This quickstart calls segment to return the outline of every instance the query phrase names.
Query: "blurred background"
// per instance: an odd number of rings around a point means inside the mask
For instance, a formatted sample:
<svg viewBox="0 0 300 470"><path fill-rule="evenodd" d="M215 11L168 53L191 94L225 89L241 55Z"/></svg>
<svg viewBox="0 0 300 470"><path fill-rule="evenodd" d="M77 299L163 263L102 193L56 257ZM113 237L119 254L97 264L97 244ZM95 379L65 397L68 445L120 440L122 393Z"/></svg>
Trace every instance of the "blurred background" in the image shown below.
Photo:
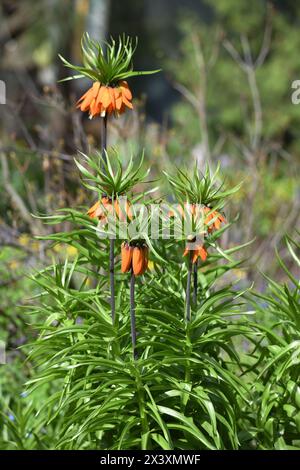
<svg viewBox="0 0 300 470"><path fill-rule="evenodd" d="M58 52L74 63L80 64L80 39L84 30L97 40L126 33L139 38L134 67L141 70L162 68L162 72L156 75L131 80L130 85L135 95L135 111L109 124L109 143L119 148L125 164L130 152L139 153L145 147L147 161L152 167L152 177L161 177L163 169L176 165L180 167L192 167L196 161L201 170L207 160L213 169L220 161L226 184L233 185L243 180L242 188L225 210L228 219L239 218L222 241L225 247L254 240L244 251L243 255L248 258L247 269L235 274L246 283L254 282L257 289L262 290L265 285L259 269L275 278L281 276L275 257L275 245L284 259L285 253L281 241L286 233L293 234L299 223L299 206L300 105L292 104L292 82L300 78L300 11L295 1L199 0L39 0L2 0L0 8L1 80L6 84L6 104L0 104L0 191L0 338L8 343L8 349L22 345L31 333L23 328L26 323L19 308L34 292L27 275L33 269L45 264L53 254L58 256L65 250L58 245L54 250L34 239L34 235L50 233L58 227L45 226L30 214L51 214L61 207L87 205L94 202L80 186L78 174L73 159L78 149L87 152L99 146L99 121L91 120L75 109L74 104L88 85L87 80L57 83L68 74L58 57ZM167 181L162 182L162 192L168 193Z"/></svg>

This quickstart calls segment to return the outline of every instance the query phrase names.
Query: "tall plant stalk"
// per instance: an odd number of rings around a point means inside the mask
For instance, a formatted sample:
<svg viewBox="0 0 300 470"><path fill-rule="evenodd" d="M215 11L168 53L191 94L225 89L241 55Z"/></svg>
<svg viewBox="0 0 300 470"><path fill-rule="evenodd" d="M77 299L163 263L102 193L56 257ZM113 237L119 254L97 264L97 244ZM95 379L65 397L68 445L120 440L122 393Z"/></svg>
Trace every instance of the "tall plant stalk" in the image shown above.
<svg viewBox="0 0 300 470"><path fill-rule="evenodd" d="M111 299L110 297L111 311L112 321L114 324L115 320L115 285L114 274L115 276L114 269L114 251L115 241L114 239L110 239L110 244L109 263L110 283L110 291Z"/></svg>
<svg viewBox="0 0 300 470"><path fill-rule="evenodd" d="M198 260L196 260L196 261L193 265L193 303L196 308L197 305L197 299L198 281Z"/></svg>
<svg viewBox="0 0 300 470"><path fill-rule="evenodd" d="M191 319L191 288L192 268L192 252L191 250L189 255L188 262L188 273L187 277L186 294L186 320L188 323Z"/></svg>
<svg viewBox="0 0 300 470"><path fill-rule="evenodd" d="M110 288L110 297L111 313L112 321L114 324L115 318L115 296L114 261L114 252L115 240L111 238L110 240L109 261L109 266ZM101 153L103 161L106 165L107 161L107 113L101 120Z"/></svg>
<svg viewBox="0 0 300 470"><path fill-rule="evenodd" d="M107 161L107 157L106 153L107 149L107 115L105 115L101 120L101 128L100 132L101 142L101 153L103 161L104 162L106 163Z"/></svg>
<svg viewBox="0 0 300 470"><path fill-rule="evenodd" d="M136 342L136 333L135 312L135 276L132 268L131 270L130 285L130 309L131 329L132 349L133 354L133 358L136 360L138 356L137 357Z"/></svg>

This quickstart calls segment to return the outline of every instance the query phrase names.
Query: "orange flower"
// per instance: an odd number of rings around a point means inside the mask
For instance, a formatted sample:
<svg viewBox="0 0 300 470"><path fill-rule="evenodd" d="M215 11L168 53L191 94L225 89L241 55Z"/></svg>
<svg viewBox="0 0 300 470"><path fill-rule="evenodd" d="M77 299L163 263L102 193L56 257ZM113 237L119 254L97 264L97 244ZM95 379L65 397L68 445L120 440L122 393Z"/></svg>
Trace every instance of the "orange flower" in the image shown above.
<svg viewBox="0 0 300 470"><path fill-rule="evenodd" d="M123 242L121 248L121 269L122 273L130 272L132 268L135 276L142 275L147 270L148 266L148 248L146 245L140 246L132 246L127 242Z"/></svg>
<svg viewBox="0 0 300 470"><path fill-rule="evenodd" d="M214 229L218 230L223 222L225 223L226 221L222 214L216 211L212 211L209 207L205 206L204 207L193 203L184 202L184 207L178 205L177 209L180 215L184 218L185 211L189 210L191 216L197 216L203 211L206 216L204 223L209 226L208 231L210 234ZM173 210L169 210L169 217L173 217L175 214Z"/></svg>
<svg viewBox="0 0 300 470"><path fill-rule="evenodd" d="M181 204L177 206L177 210L182 217L184 217L185 213L189 208L190 211L190 215L194 216L197 215L198 211L197 210L197 205L192 203L185 202L183 208ZM168 214L170 218L175 216L175 212L172 210L170 210Z"/></svg>
<svg viewBox="0 0 300 470"><path fill-rule="evenodd" d="M132 217L132 212L130 206L130 204L126 199L125 208L122 204L120 205L118 200L115 200L113 205L112 203L112 199L106 196L102 196L101 200L96 202L88 211L88 215L92 218L97 218L102 221L102 220L106 220L108 213L113 214L114 209L118 218L122 221L126 221L126 215L131 221ZM125 209L125 214L124 212Z"/></svg>
<svg viewBox="0 0 300 470"><path fill-rule="evenodd" d="M146 246L140 247L136 246L133 250L133 254L132 261L133 272L135 276L140 275L142 275L146 270L148 266L148 249Z"/></svg>
<svg viewBox="0 0 300 470"><path fill-rule="evenodd" d="M124 205L122 201L120 205L118 200L115 200L114 205L117 216L122 222L126 221L126 217L128 217L131 221L133 217L131 207L130 209L130 204L127 199L126 200L125 204Z"/></svg>
<svg viewBox="0 0 300 470"><path fill-rule="evenodd" d="M212 211L209 207L204 207L204 214L208 214L205 219L205 224L208 225L208 232L211 233L214 229L216 230L220 229L221 225L221 224L226 222L226 220L220 213L216 211Z"/></svg>
<svg viewBox="0 0 300 470"><path fill-rule="evenodd" d="M99 202L99 200L88 210L87 214L92 218L97 218L100 220L105 220L107 216L107 212L111 212L112 208L112 204L111 199L106 196L102 196L101 200Z"/></svg>
<svg viewBox="0 0 300 470"><path fill-rule="evenodd" d="M121 248L121 269L122 273L125 273L130 271L132 266L132 259L133 247L132 247L127 243L129 242L123 242Z"/></svg>
<svg viewBox="0 0 300 470"><path fill-rule="evenodd" d="M144 270L145 272L148 268L149 258L149 250L147 246L145 244L143 247L144 263Z"/></svg>
<svg viewBox="0 0 300 470"><path fill-rule="evenodd" d="M122 80L114 87L104 85L97 81L92 86L78 101L76 104L83 112L88 111L91 119L99 114L102 118L107 114L115 113L117 116L121 114L128 108L133 109L133 106L131 102L132 98L132 94L126 81Z"/></svg>
<svg viewBox="0 0 300 470"><path fill-rule="evenodd" d="M193 264L196 263L197 259L200 257L202 261L205 261L207 259L208 253L204 246L203 245L199 245L195 247L195 248L191 250L187 247L185 249L183 256L185 256L189 253L191 253L192 261Z"/></svg>

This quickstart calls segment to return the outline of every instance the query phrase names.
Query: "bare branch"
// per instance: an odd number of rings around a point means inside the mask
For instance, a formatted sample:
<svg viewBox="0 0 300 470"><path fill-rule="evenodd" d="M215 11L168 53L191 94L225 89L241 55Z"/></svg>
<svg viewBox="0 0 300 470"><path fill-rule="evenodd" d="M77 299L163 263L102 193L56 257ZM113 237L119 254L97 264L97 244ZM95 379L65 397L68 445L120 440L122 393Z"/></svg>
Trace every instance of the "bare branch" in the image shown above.
<svg viewBox="0 0 300 470"><path fill-rule="evenodd" d="M257 68L261 66L264 62L269 52L271 43L272 31L273 6L269 3L268 5L268 9L264 34L262 45L258 56L255 62L255 68Z"/></svg>
<svg viewBox="0 0 300 470"><path fill-rule="evenodd" d="M246 74L251 94L252 101L253 105L254 116L253 129L251 139L251 148L254 154L255 154L259 146L261 140L262 128L262 110L260 96L258 89L255 71L255 67L253 62L251 50L248 38L245 36L241 36L241 43L243 51L244 56L242 59L241 57L230 41L226 40L222 43L231 56L244 72Z"/></svg>
<svg viewBox="0 0 300 470"><path fill-rule="evenodd" d="M231 42L229 40L225 39L223 42L223 45L224 47L231 56L236 63L245 71L246 67L246 66L243 60L238 52Z"/></svg>
<svg viewBox="0 0 300 470"><path fill-rule="evenodd" d="M197 98L188 88L181 84L177 82L176 81L173 85L173 87L183 95L186 99L197 111L198 112L199 103Z"/></svg>
<svg viewBox="0 0 300 470"><path fill-rule="evenodd" d="M246 68L250 67L253 68L253 62L251 50L248 38L244 35L241 35L241 43L243 51L244 56L243 61L245 65Z"/></svg>

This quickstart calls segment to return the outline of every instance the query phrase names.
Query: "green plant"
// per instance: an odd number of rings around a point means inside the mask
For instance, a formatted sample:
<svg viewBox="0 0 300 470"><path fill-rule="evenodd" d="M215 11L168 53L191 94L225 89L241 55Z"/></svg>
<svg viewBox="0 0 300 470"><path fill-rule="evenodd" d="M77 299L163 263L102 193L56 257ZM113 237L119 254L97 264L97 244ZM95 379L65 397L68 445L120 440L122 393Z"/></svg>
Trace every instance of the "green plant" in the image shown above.
<svg viewBox="0 0 300 470"><path fill-rule="evenodd" d="M120 83L116 91L114 80L126 78L117 67L128 69L133 51L130 41L120 42L118 51L114 43L107 48L107 62L103 59L102 48L86 37L83 44L84 64L97 68L100 75L91 74L91 69L80 68L80 76L87 75L94 80L105 81L104 90L98 82L81 98L81 110L90 110L90 117L101 115L101 152L95 157L81 154L85 162L76 161L85 187L98 193L98 202L90 209L65 209L44 219L48 224L68 223L68 230L38 238L73 247L78 253L73 260L54 260L52 265L36 273L34 279L40 290L30 310L35 317L39 314L44 320L38 325L39 335L31 344L29 358L35 365L35 372L29 381L31 397L51 382L47 397L39 407L39 418L46 428L55 429L56 438L47 445L61 449L195 449L236 449L245 444L243 416L249 400L249 384L241 377L244 371L234 344L241 336L251 340L254 330L248 327L243 317L242 291L238 290L234 279L221 282L221 278L240 265L231 255L242 247L220 249L218 239L230 225L216 209L223 208L226 197L237 191L238 187L228 190L218 183L219 166L213 174L207 165L204 175L195 168L191 174L180 169L175 177L167 175L175 194L182 206L191 203L189 217L196 232L194 240L185 232L177 239L149 236L147 206L158 201L148 198L153 190L133 192L135 185L143 181L149 172L142 170L143 160L134 167L132 158L125 170L118 155L107 150L107 116L119 110L116 99L124 93L124 102L130 107L127 85ZM133 257L120 274L120 258L115 254L115 247L123 254L124 245L117 235L118 229L124 222L131 223L135 229L133 235L128 228L125 246ZM121 212L119 201L122 196L129 197L129 205ZM190 298L192 263L194 267L193 303ZM139 213L133 204L137 201L144 204ZM174 213L170 221L175 227L179 215ZM160 222L165 220L157 204ZM199 246L198 235L205 237ZM186 264L182 254L189 254ZM200 213L196 204L202 204ZM136 263L135 252L140 257ZM23 436L23 426L19 435Z"/></svg>
<svg viewBox="0 0 300 470"><path fill-rule="evenodd" d="M171 169L164 172L173 192L162 198L152 197L157 188L140 190L151 170L145 169L143 157L135 164L133 156L126 167L116 150L107 149L107 119L112 112L117 116L127 108L132 108L130 91L127 84L117 82L133 75L131 60L135 48L129 38L108 44L106 57L101 46L86 36L83 41L83 67L78 68L63 60L66 65L81 72L76 78L87 77L97 81L80 100L81 111L90 111L90 117L100 116L101 138L100 152L93 154L80 153L75 162L86 190L96 192L98 201L89 209L84 206L62 209L39 218L55 227L52 232L37 238L60 249L60 255L50 265L34 272L35 295L31 298L27 309L36 330L22 350L27 352L27 390L20 393L20 385L16 385L15 398L7 392L8 376L0 380L1 424L0 446L7 449L165 449L289 449L299 447L299 335L299 281L279 256L279 262L289 279L289 284L280 284L267 277L271 292L258 294L254 300L247 283L242 287L237 275L242 270L242 260L234 255L251 243L235 246L222 236L234 225L223 212L228 198L238 191L241 182L232 187L220 175L220 164L214 172L207 162L203 174L196 165L191 172L178 167L175 176ZM299 243L287 238L287 247L294 261L299 265ZM152 206L158 213L157 233L150 235L148 226L152 221ZM189 228L178 233L183 218ZM170 229L167 237L164 225L167 221ZM256 321L249 320L256 311ZM247 302L256 308L250 311ZM268 320L261 319L267 311ZM176 206L169 203L172 196Z"/></svg>
<svg viewBox="0 0 300 470"><path fill-rule="evenodd" d="M60 415L64 417L55 445L60 448L150 448L238 448L238 435L237 422L241 415L239 400L245 401L247 387L235 374L239 367L239 358L230 342L235 335L250 335L249 328L241 323L237 325L229 320L230 316L240 314L240 305L232 300L240 296L228 287L209 295L208 287L216 282L216 278L230 268L224 266L217 275L213 270L208 278L205 296L190 325L186 325L183 319L185 270L176 266L158 279L148 280L149 287L138 285L136 304L137 323L139 332L137 346L140 358L132 362L130 350L128 290L128 281L118 281L116 308L117 317L115 327L111 326L108 303L105 299L105 281L101 280L95 289L71 290L69 283L73 276L81 276L85 279L90 278L92 273L78 261L60 268L53 266L54 272L41 273L39 283L44 286L43 305L37 306L46 319L39 338L35 344L30 358L38 365L38 374L30 381L33 390L45 383L53 382L60 386L54 394L45 400L43 407L51 416L47 426ZM223 351L228 358L223 357Z"/></svg>
<svg viewBox="0 0 300 470"><path fill-rule="evenodd" d="M60 417L62 424L56 434L55 447L62 449L98 448L103 449L235 449L245 445L243 415L249 399L247 382L239 377L243 372L241 360L234 346L234 338L252 338L253 332L243 318L230 320L243 313L241 298L243 292L235 289L234 281L221 285L221 277L240 265L240 261L234 261L231 256L239 247L211 252L199 269L199 287L196 292L197 303L192 305L189 322L185 318L187 266L182 257L184 241L164 240L150 241L150 270L135 280L136 343L132 344L130 332L131 288L128 276L120 273L118 260L115 266L115 318L112 323L110 316L107 249L110 239L99 238L97 226L81 211L66 209L61 214L45 218L50 224L68 220L73 223L74 229L46 237L51 240L76 247L78 255L74 262L56 263L36 275L35 279L41 289L40 300L32 313L38 310L45 320L39 327L39 338L32 344L30 358L36 365L36 373L29 383L33 392L50 382L57 385L41 407L40 414L51 418L45 421L45 427ZM210 235L211 245L224 232L225 227ZM94 175L78 164L84 176L92 180ZM94 166L95 174L100 174ZM102 185L96 178L95 183Z"/></svg>
<svg viewBox="0 0 300 470"><path fill-rule="evenodd" d="M299 253L300 245L298 241L287 236L286 243L292 262L290 266L277 254L277 258L280 266L287 276L287 283L281 284L265 276L268 283L268 293L256 293L257 301L255 305L256 310L263 323L268 317L268 326L261 326L264 335L257 346L258 357L256 363L251 367L258 372L253 385L256 394L257 404L257 420L258 440L262 449L300 449L300 390L298 381L300 369L300 288L299 280L292 272L292 265L299 270L300 262Z"/></svg>

